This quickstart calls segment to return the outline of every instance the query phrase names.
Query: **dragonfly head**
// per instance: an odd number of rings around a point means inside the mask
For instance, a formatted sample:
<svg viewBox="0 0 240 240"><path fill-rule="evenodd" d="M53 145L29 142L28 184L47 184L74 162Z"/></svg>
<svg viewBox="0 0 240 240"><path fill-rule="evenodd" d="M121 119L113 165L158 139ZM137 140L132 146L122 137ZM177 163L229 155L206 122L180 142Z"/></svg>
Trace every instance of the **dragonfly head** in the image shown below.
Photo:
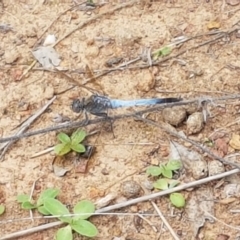
<svg viewBox="0 0 240 240"><path fill-rule="evenodd" d="M74 112L79 113L84 110L84 103L85 99L83 98L81 101L78 99L73 100L71 107Z"/></svg>

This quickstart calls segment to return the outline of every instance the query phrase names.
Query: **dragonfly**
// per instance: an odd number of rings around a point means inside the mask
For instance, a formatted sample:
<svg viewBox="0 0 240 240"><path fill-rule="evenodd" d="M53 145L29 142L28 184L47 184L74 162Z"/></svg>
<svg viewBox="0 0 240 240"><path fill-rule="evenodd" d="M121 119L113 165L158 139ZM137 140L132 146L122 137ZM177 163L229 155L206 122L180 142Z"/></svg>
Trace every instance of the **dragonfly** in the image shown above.
<svg viewBox="0 0 240 240"><path fill-rule="evenodd" d="M77 113L84 111L94 115L103 117L107 117L107 113L108 109L114 109L124 107L146 106L149 106L159 104L178 102L182 100L181 98L175 98L171 97L167 98L155 98L141 99L129 100L113 99L109 98L106 96L93 94L88 98L87 99L83 98L82 100L77 99L73 100L72 106L72 110Z"/></svg>

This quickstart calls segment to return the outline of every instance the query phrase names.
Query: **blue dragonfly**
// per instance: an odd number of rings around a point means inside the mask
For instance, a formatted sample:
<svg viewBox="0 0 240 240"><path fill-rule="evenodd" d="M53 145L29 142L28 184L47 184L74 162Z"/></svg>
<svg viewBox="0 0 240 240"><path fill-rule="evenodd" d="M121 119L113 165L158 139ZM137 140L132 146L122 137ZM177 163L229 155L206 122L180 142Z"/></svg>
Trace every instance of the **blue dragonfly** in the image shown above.
<svg viewBox="0 0 240 240"><path fill-rule="evenodd" d="M94 115L98 116L107 117L107 110L110 109L114 109L124 107L146 106L168 103L178 102L182 100L181 98L156 98L142 99L128 100L112 99L105 96L99 95L95 95L95 94L86 99L81 99L83 100L76 99L73 101L72 106L72 110L77 113L79 113L83 111L88 112Z"/></svg>

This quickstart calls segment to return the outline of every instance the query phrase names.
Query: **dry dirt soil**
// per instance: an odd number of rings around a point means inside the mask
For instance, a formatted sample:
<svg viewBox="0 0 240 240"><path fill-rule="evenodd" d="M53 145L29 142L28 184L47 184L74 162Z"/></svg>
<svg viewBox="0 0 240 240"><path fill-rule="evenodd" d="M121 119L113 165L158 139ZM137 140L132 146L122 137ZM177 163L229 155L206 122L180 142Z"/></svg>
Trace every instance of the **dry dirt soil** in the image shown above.
<svg viewBox="0 0 240 240"><path fill-rule="evenodd" d="M90 96L91 92L80 86L84 84L96 92L114 98L129 99L159 97L180 97L184 99L192 99L203 96L218 97L239 92L240 46L239 30L231 31L239 27L240 11L239 1L216 0L136 1L94 1L95 6L77 5L81 1L59 0L30 0L4 1L0 2L1 13L0 24L0 121L1 137L13 135L22 123L41 108L56 94L56 98L50 107L30 125L27 132L56 125L61 116L75 119L78 115L72 112L70 106L73 99ZM111 193L116 197L109 205L126 200L121 191L123 181L133 180L142 187L140 196L152 193L146 186L146 181L153 182L145 173L146 167L168 161L170 141L175 140L191 150L192 145L172 137L161 129L133 118L125 118L114 121L112 131L108 124L98 124L85 127L88 132L98 131L86 139L87 144L95 146L96 150L89 160L85 173L81 173L81 162L69 158L65 160L71 168L64 176L59 177L52 171L55 155L52 151L34 158L32 156L56 144L58 131L54 131L18 140L8 149L0 163L0 203L6 207L6 211L0 218L0 235L2 240L8 234L50 222L55 220L37 219L31 220L29 211L22 210L16 199L17 194L30 194L33 188L33 199L37 198L43 189L54 187L62 190L58 198L71 209L80 199L88 199L94 202ZM240 222L239 213L230 212L238 209L240 201L237 194L227 198L224 194L224 187L231 179L220 179L198 187L198 192L208 187L213 194L207 200L212 203L211 213L216 218L212 221L206 220L202 228L195 235L192 223L197 221L197 216L190 219L184 210L172 207L167 196L153 200L157 205L179 239L240 239ZM157 215L145 217L148 221L141 221L134 215L138 212L156 214L155 210L150 202L140 202L134 205L113 211L128 215L108 215L91 217L91 221L97 226L99 233L94 239L129 239L133 240L150 239L174 239ZM233 134L239 135L239 100L235 99L211 104L211 116L201 131L193 135L187 134L185 122L174 128L201 144L219 129L223 130L224 151L215 148L215 153L222 157L235 154L235 161L239 162L236 148L230 147L229 142ZM54 47L61 59L60 67L71 79L58 72L44 71L41 65L33 57L32 50L41 45L48 34L53 34L59 42ZM18 239L53 240L57 227L19 237ZM172 50L169 55L159 57L160 62L154 66L154 60L151 54L170 44ZM128 109L110 110L109 115L133 112L139 109ZM196 193L196 188L191 191L183 191L187 203ZM161 125L162 116L160 111L149 115ZM120 62L112 65L107 61L120 58ZM107 69L112 69L104 75L94 78ZM202 152L206 162L213 160ZM74 239L87 239L78 235L74 233ZM143 49L149 55L145 59L142 55ZM235 173L235 184L240 178ZM184 178L192 179L188 172ZM229 170L232 166L226 165L225 170ZM40 216L34 211L33 217ZM178 45L172 43L182 40ZM193 38L186 41L186 37Z"/></svg>

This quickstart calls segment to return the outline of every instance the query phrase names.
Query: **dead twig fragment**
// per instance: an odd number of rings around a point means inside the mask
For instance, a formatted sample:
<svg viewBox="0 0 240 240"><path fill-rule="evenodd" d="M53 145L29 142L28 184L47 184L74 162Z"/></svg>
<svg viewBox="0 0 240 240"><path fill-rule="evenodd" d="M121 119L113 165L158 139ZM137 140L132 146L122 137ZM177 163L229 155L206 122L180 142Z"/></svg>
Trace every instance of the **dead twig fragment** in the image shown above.
<svg viewBox="0 0 240 240"><path fill-rule="evenodd" d="M33 115L26 120L22 125L18 131L15 136L19 136L35 121L40 115L44 113L47 108L51 105L56 98L56 96L54 96L51 100L47 102L48 103L44 106ZM0 156L0 160L3 160L4 155L8 149L16 140L16 139L14 140L10 140L10 142L7 142L1 146L0 147L0 152L2 149L2 152Z"/></svg>
<svg viewBox="0 0 240 240"><path fill-rule="evenodd" d="M23 138L45 133L58 130L70 128L84 127L85 126L100 123L107 120L104 118L97 118L95 119L87 121L83 120L84 121L65 123L67 124L62 124L57 126L53 126L48 128L42 129L27 133L15 136L12 136L0 139L0 143L16 140ZM199 103L199 98L196 99L180 101L178 102L162 104L158 106L146 109L141 111L135 111L134 113L117 115L113 117L108 117L108 121L117 120L123 118L134 117L137 115L142 115L148 113L157 111L163 109L167 107L178 106L190 104L195 103ZM216 98L211 98L212 102L223 101L234 99L240 99L240 95L236 94L237 95L227 95L222 97Z"/></svg>
<svg viewBox="0 0 240 240"><path fill-rule="evenodd" d="M114 13L114 12L119 10L123 8L132 6L133 4L138 2L137 0L133 0L126 3L122 4L121 4L110 10L106 11L91 18L82 23L80 23L77 27L70 31L61 38L55 43L53 47L57 45L66 38L76 31L82 28L86 25L93 22L102 17L106 15L108 15Z"/></svg>
<svg viewBox="0 0 240 240"><path fill-rule="evenodd" d="M161 212L157 205L152 201L150 201L153 206L161 219L162 220L164 224L167 228L171 234L174 239L176 240L180 240L180 239L174 231L170 225L167 221L166 219Z"/></svg>
<svg viewBox="0 0 240 240"><path fill-rule="evenodd" d="M147 123L155 126L161 129L162 129L169 134L173 136L181 139L189 143L190 143L202 151L206 153L211 157L219 161L224 164L229 165L236 168L240 169L240 165L236 163L231 162L214 154L206 147L190 139L172 131L171 131L167 128L151 120L143 118L140 116L135 116L139 119Z"/></svg>

